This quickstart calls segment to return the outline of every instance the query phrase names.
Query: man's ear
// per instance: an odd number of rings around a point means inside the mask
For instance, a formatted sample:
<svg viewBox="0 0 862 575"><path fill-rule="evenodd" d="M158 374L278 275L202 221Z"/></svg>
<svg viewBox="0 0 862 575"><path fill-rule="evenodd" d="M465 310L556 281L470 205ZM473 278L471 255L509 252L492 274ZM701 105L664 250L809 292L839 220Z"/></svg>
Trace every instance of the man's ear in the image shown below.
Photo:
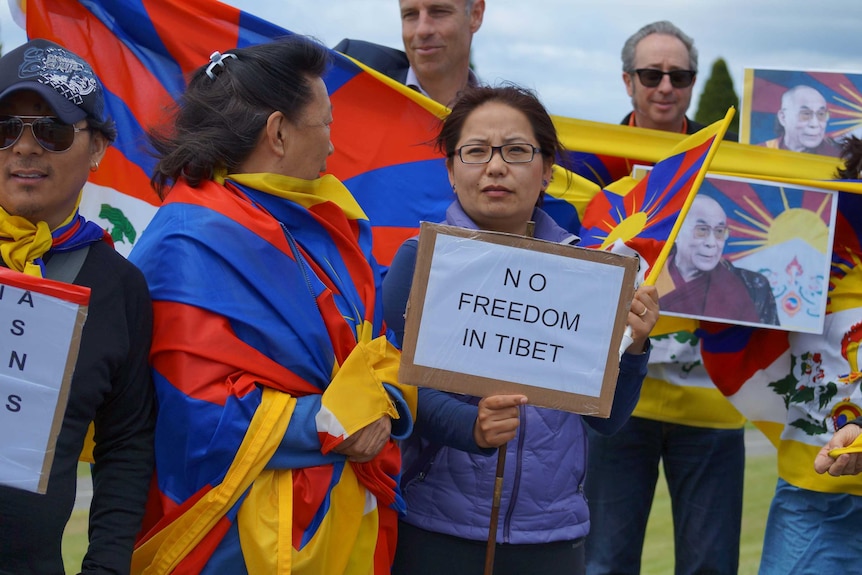
<svg viewBox="0 0 862 575"><path fill-rule="evenodd" d="M470 29L472 34L474 34L478 31L482 24L485 7L485 0L476 0L471 10L470 17Z"/></svg>
<svg viewBox="0 0 862 575"><path fill-rule="evenodd" d="M624 82L626 89L627 94L630 98L634 96L633 91L634 90L633 85L633 75L626 72L622 72L622 78Z"/></svg>
<svg viewBox="0 0 862 575"><path fill-rule="evenodd" d="M90 144L90 165L98 166L102 160L110 143L106 137L99 130L90 130L93 135Z"/></svg>

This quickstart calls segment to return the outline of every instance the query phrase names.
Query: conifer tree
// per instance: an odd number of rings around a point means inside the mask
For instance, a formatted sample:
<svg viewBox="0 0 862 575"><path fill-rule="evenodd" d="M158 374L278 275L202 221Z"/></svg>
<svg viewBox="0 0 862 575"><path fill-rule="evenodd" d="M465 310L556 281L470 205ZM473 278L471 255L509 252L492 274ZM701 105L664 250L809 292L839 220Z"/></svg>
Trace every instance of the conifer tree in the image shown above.
<svg viewBox="0 0 862 575"><path fill-rule="evenodd" d="M728 131L739 133L739 99L733 87L733 82L724 58L718 58L713 64L710 76L707 80L700 97L695 118L697 122L707 125L719 120L724 117L729 107L733 106L737 109Z"/></svg>

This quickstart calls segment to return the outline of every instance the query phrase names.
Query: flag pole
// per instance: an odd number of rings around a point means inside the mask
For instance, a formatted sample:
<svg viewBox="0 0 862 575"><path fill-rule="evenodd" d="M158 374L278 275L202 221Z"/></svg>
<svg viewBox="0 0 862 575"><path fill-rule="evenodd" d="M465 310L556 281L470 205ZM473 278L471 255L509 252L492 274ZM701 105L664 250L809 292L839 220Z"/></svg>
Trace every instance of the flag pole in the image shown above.
<svg viewBox="0 0 862 575"><path fill-rule="evenodd" d="M484 575L492 575L493 573L496 545L496 536L498 524L506 459L507 453L507 443L498 447L496 468L488 537L486 549L486 554L484 570ZM530 238L534 237L535 226L535 222L530 219L527 224L525 236Z"/></svg>
<svg viewBox="0 0 862 575"><path fill-rule="evenodd" d="M486 549L486 554L484 571L484 575L492 575L493 573L496 544L496 537L502 492L505 464L507 453L507 443L498 447L496 469L488 539Z"/></svg>
<svg viewBox="0 0 862 575"><path fill-rule="evenodd" d="M704 162L691 187L691 191L685 201L670 233L668 240L664 245L646 277L643 285L654 285L658 278L659 272L663 267L669 255L675 239L678 234L686 215L705 176L712 159L718 148L717 143L722 140L735 113L735 108L731 106L728 110L724 119L719 121L720 125L715 135L715 143L711 145Z"/></svg>

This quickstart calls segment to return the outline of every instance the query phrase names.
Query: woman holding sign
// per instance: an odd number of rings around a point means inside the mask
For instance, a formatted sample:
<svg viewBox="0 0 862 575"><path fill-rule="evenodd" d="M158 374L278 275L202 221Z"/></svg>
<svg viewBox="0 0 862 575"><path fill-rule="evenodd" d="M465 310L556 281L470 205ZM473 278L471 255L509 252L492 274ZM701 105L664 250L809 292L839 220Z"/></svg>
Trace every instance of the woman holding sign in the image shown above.
<svg viewBox="0 0 862 575"><path fill-rule="evenodd" d="M484 561L495 476L494 448L513 439L506 462L497 542L495 574L584 573L583 541L589 530L589 513L583 487L587 451L584 423L603 433L613 433L626 421L635 405L646 370L649 333L658 318L657 294L652 286L638 289L627 317L635 339L622 358L611 418L601 419L527 405L524 396L496 396L482 399L420 388L418 413L414 436L404 443L402 484L409 509L401 523L393 574L479 574ZM456 198L447 211L445 224L525 235L529 221L535 222L535 238L574 245L579 239L560 227L539 207L561 145L549 115L533 94L516 86L474 88L462 94L443 123L436 145L446 154L448 173ZM401 246L384 281L384 311L387 322L399 338L403 337L404 315L414 268L418 242L414 237Z"/></svg>

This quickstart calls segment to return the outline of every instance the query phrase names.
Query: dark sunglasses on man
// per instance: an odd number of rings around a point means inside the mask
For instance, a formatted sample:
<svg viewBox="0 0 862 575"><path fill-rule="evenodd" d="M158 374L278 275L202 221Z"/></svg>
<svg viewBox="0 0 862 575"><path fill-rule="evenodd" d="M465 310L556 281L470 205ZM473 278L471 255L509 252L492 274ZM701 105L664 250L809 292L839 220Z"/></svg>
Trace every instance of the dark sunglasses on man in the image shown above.
<svg viewBox="0 0 862 575"><path fill-rule="evenodd" d="M68 150L72 145L77 132L89 130L89 127L79 128L63 122L58 118L50 116L26 116L9 115L0 117L0 150L4 150L12 146L20 139L25 126L29 126L33 137L44 150L51 152L63 152Z"/></svg>
<svg viewBox="0 0 862 575"><path fill-rule="evenodd" d="M686 88L692 85L697 71L689 70L679 70L663 71L658 69L646 68L643 68L634 70L643 86L650 88L658 87L665 75L669 76L671 84L674 88Z"/></svg>

